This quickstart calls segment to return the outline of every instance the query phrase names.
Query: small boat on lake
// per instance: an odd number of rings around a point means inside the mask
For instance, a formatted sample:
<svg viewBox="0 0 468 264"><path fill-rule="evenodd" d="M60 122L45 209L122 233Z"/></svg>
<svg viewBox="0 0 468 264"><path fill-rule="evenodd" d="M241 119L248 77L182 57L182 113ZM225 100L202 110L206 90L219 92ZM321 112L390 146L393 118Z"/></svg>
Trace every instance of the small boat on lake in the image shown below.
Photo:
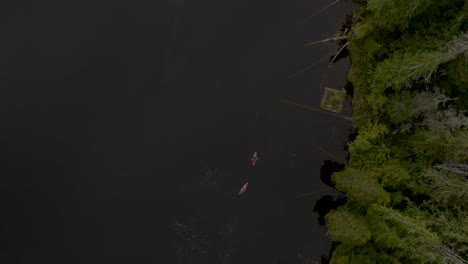
<svg viewBox="0 0 468 264"><path fill-rule="evenodd" d="M251 161L252 166L255 167L257 162L257 160L259 160L257 152L254 152L252 158L250 159Z"/></svg>
<svg viewBox="0 0 468 264"><path fill-rule="evenodd" d="M242 187L239 192L239 196L241 196L244 192L245 194L245 192L247 189L249 183L247 183L249 182L245 183Z"/></svg>

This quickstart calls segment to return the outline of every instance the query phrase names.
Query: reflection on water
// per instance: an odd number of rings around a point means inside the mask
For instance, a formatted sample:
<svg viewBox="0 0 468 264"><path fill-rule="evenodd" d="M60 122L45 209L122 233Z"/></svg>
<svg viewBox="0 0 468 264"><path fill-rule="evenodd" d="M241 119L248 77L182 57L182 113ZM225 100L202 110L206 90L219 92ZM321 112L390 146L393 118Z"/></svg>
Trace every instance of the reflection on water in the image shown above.
<svg viewBox="0 0 468 264"><path fill-rule="evenodd" d="M177 254L177 263L183 264L188 263L212 263L214 262L222 264L229 263L230 257L235 251L234 247L231 246L231 239L233 232L233 226L230 224L226 224L217 232L210 235L206 232L198 231L193 228L194 224L189 224L176 220L173 222L173 231L175 234L174 244ZM212 260L214 256L217 260Z"/></svg>
<svg viewBox="0 0 468 264"><path fill-rule="evenodd" d="M289 161L289 166L290 168L294 168L296 163L297 155L296 153L290 153L289 156L288 163Z"/></svg>
<svg viewBox="0 0 468 264"><path fill-rule="evenodd" d="M205 260L208 255L208 239L206 234L202 232L197 232L195 231L187 225L176 220L174 224L175 238L175 246L177 253L177 263L190 263L197 262Z"/></svg>
<svg viewBox="0 0 468 264"><path fill-rule="evenodd" d="M220 243L217 244L217 251L220 262L218 262L222 264L226 263L229 263L230 256L235 252L235 249L230 245L230 241L233 233L233 227L231 224L227 224L218 232L220 240Z"/></svg>
<svg viewBox="0 0 468 264"><path fill-rule="evenodd" d="M201 184L204 185L213 185L217 184L217 177L218 173L217 169L213 169L207 166L205 166L204 172L202 176L201 177Z"/></svg>

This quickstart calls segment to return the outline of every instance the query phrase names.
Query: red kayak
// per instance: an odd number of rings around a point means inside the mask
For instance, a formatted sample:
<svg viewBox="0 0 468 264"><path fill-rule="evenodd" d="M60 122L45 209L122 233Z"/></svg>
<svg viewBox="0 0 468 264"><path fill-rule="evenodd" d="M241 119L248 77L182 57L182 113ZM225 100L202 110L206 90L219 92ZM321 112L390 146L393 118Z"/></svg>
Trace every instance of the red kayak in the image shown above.
<svg viewBox="0 0 468 264"><path fill-rule="evenodd" d="M255 167L255 166L257 162L257 160L259 160L257 152L254 152L252 158L250 159L253 167Z"/></svg>
<svg viewBox="0 0 468 264"><path fill-rule="evenodd" d="M239 192L239 196L241 196L247 189L249 183L247 183L249 182L245 183L242 187Z"/></svg>

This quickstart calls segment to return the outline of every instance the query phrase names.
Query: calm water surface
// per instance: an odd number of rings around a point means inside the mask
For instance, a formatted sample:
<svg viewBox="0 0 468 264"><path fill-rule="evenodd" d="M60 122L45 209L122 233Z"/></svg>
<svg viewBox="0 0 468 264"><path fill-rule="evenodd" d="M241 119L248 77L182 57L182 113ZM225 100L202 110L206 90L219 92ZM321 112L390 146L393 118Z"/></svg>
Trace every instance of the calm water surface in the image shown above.
<svg viewBox="0 0 468 264"><path fill-rule="evenodd" d="M355 5L344 0L302 24L302 20L334 1L200 0L174 0L170 1L73 1L56 4L35 3L0 4L2 40L0 70L1 158L2 178L0 183L4 223L2 235L9 242L1 254L20 263L310 263L328 254L331 244L313 209L317 200L326 194L337 195L320 180L320 168L325 160L345 161L343 145L350 130L348 120L280 102L286 100L315 107L319 107L323 86L339 88L344 86L348 62L343 59L329 68L328 59L338 48L332 42L304 49L303 43L333 36ZM255 168L249 167L249 159L255 150L261 158ZM237 194L244 182L250 182L247 192L240 198ZM318 63L304 74L296 74L313 63Z"/></svg>

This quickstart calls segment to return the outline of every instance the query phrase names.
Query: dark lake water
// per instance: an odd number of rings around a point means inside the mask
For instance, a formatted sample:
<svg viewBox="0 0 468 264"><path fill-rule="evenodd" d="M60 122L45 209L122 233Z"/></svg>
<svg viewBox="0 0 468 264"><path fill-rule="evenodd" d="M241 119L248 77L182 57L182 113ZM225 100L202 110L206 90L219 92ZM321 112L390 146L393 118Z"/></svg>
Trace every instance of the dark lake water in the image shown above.
<svg viewBox="0 0 468 264"><path fill-rule="evenodd" d="M0 4L2 41L0 47L1 180L0 193L2 208L2 238L8 242L1 254L17 263L257 263L311 263L329 254L331 243L314 207L321 196L338 194L320 180L320 170L326 159L344 163L346 156L343 147L350 130L350 121L290 104L284 100L315 107L319 106L324 86L339 88L344 86L349 62L345 58L330 67L327 60L338 50L336 44L330 43L304 48L303 43L331 36L338 31L355 4L344 0L301 24L303 20L334 1L200 0L174 0L170 1L66 1L57 4L9 2ZM253 151L259 152L260 159L254 169L248 164ZM239 188L247 181L250 187L242 197L238 196ZM299 72L314 63L305 73Z"/></svg>

